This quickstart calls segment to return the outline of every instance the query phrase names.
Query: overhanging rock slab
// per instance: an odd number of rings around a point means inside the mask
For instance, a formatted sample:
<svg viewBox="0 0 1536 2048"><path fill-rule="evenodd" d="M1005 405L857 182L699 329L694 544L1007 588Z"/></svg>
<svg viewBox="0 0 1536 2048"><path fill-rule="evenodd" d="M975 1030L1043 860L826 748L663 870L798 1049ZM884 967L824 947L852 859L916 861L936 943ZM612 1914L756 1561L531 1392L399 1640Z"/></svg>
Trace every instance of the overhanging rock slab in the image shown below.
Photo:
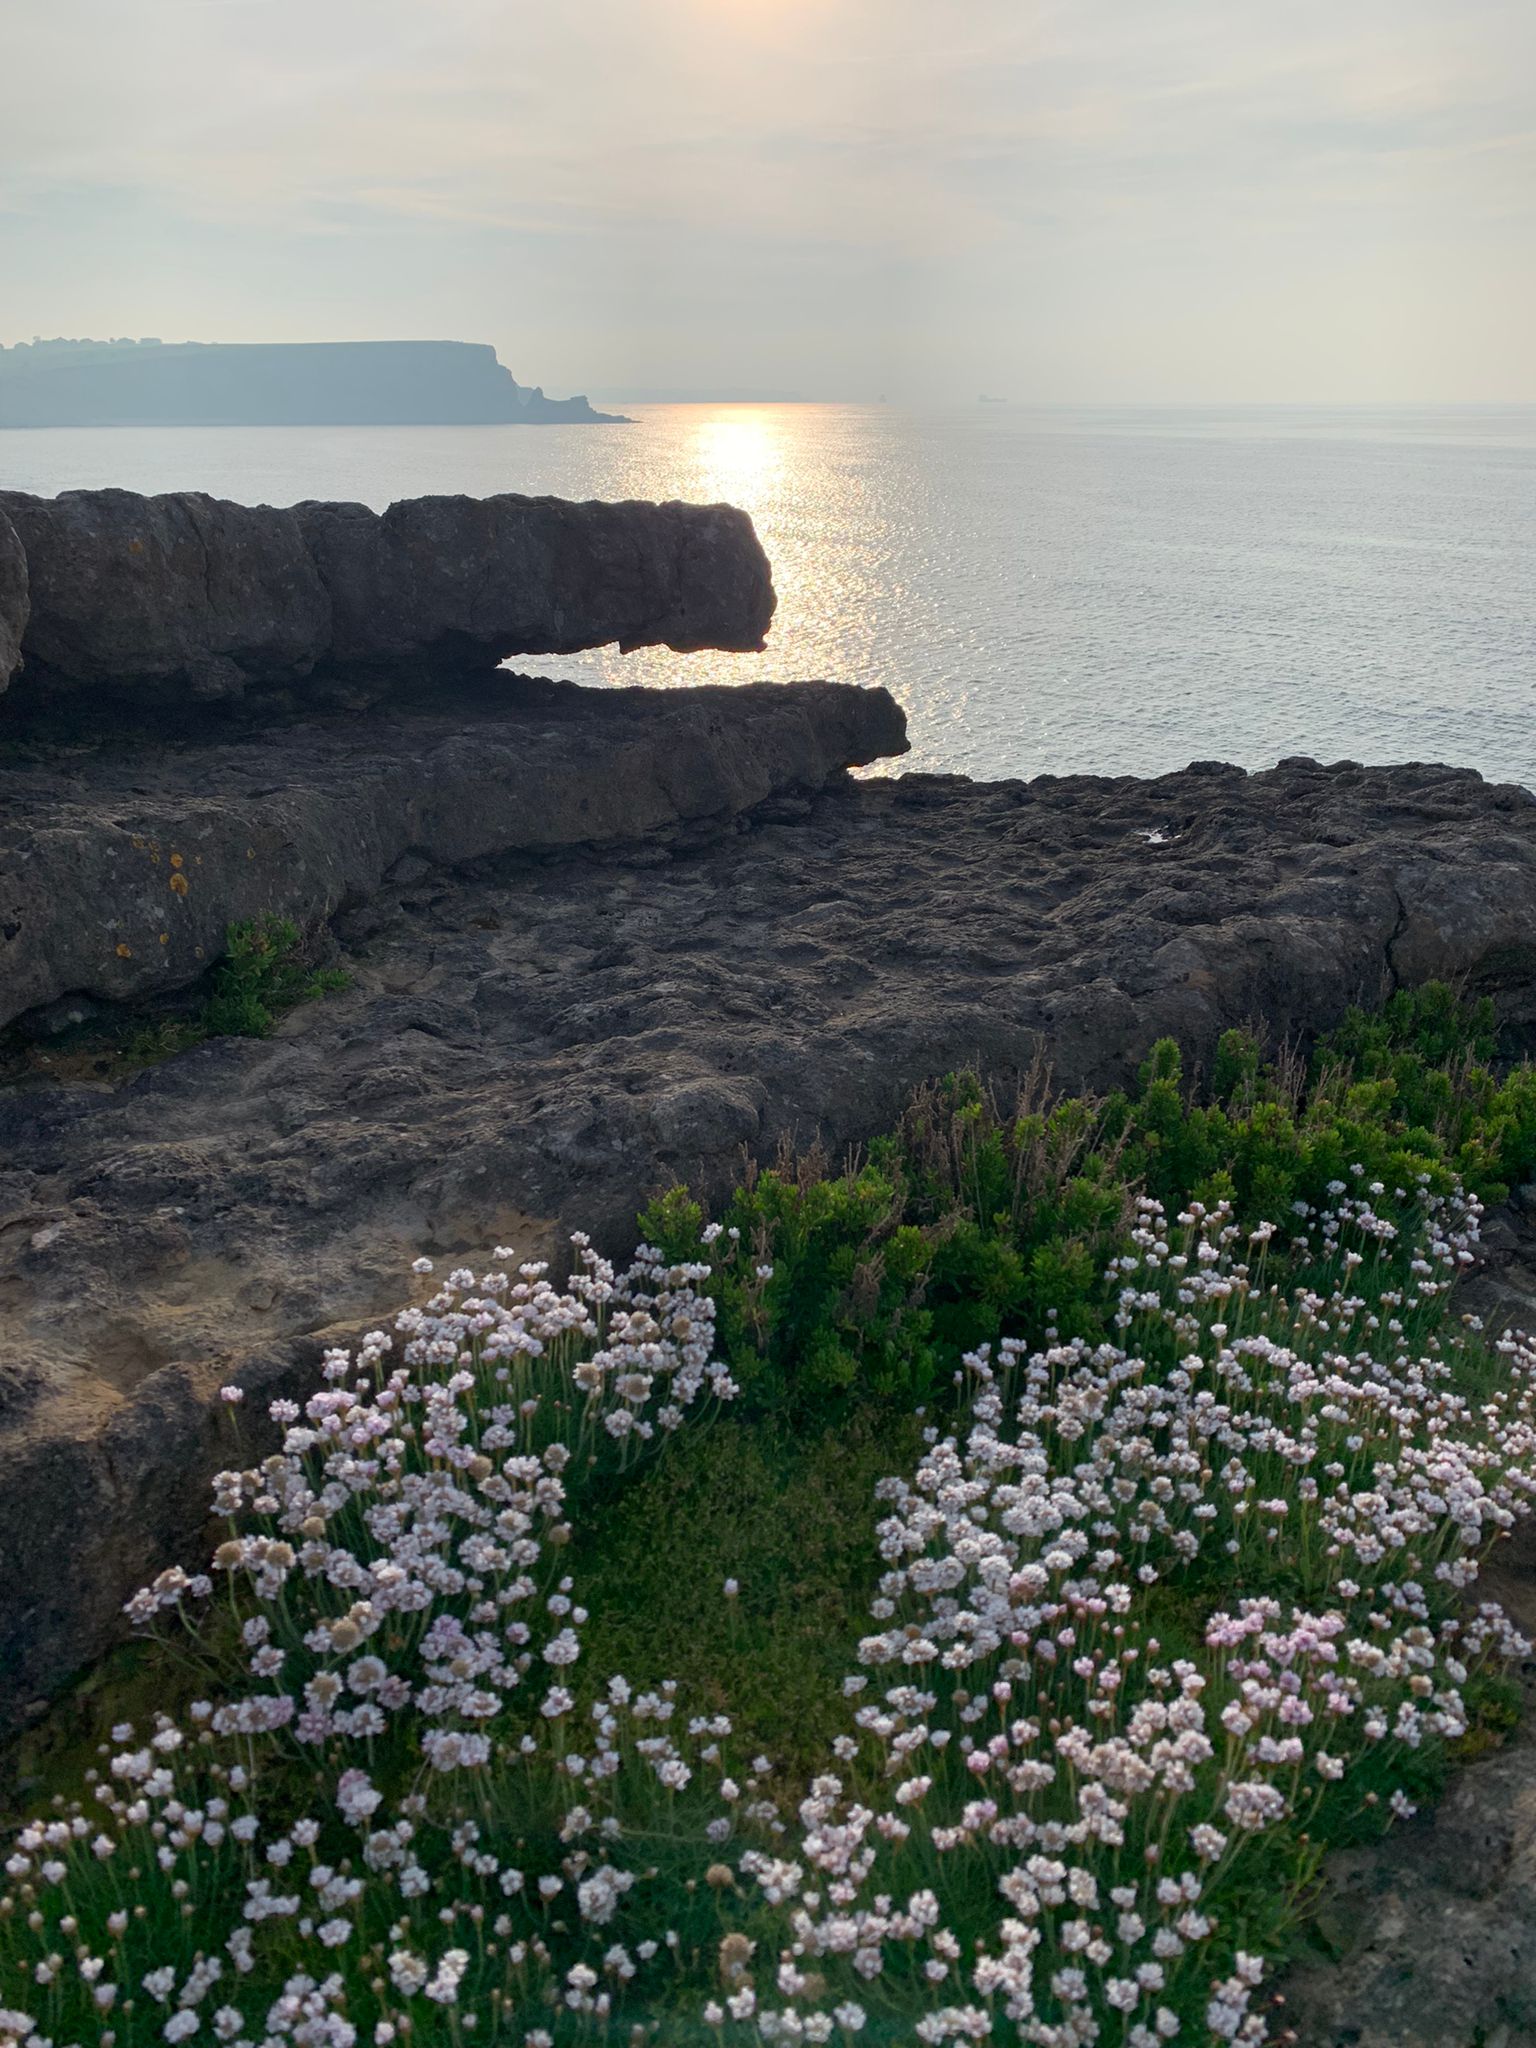
<svg viewBox="0 0 1536 2048"><path fill-rule="evenodd" d="M297 694L300 701L361 700L406 685L488 671L513 655L567 652L608 644L756 651L762 648L775 604L769 564L746 513L726 505L572 502L507 494L481 500L451 495L400 501L381 515L360 504L312 502L289 508L248 507L192 492L147 496L111 489L65 492L51 499L0 491L0 690L6 685L6 521L24 550L31 611L21 619L22 673L29 696L77 692L119 700L234 699L249 691Z"/></svg>

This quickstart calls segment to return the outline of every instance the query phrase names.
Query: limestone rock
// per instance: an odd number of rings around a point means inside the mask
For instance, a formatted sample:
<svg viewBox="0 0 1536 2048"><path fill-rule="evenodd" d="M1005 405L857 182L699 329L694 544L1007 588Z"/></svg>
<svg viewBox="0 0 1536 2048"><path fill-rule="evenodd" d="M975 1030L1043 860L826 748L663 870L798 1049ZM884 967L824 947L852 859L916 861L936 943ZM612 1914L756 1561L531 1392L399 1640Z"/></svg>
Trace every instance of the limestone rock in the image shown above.
<svg viewBox="0 0 1536 2048"><path fill-rule="evenodd" d="M403 501L381 516L360 505L314 503L294 508L245 507L193 492L151 497L103 489L67 492L52 500L0 491L0 507L24 548L32 603L22 640L30 693L70 689L132 697L216 699L281 688L321 701L341 687L353 703L395 688L481 672L518 653L568 652L608 643L759 650L775 605L769 567L747 516L727 506L571 503L554 499L442 497Z"/></svg>
<svg viewBox="0 0 1536 2048"><path fill-rule="evenodd" d="M396 877L331 920L351 990L293 1011L270 1041L216 1040L114 1087L108 1075L34 1044L0 1097L0 1558L0 1715L46 1692L108 1640L122 1599L166 1561L193 1557L207 1473L229 1457L216 1390L231 1379L248 1387L247 1430L273 1394L306 1390L323 1345L359 1333L399 1301L409 1260L421 1252L472 1265L497 1242L546 1256L573 1227L627 1253L637 1205L674 1175L716 1190L785 1135L839 1149L886 1124L911 1086L972 1060L1003 1081L1046 1051L1062 1087L1117 1085L1165 1032L1205 1059L1229 1024L1300 1038L1399 985L1404 933L1435 930L1434 967L1492 990L1506 1018L1531 1023L1536 993L1524 936L1536 930L1536 799L1463 770L1297 765L1259 775L1210 766L1149 781L1080 777L979 785L951 777L830 782L802 816L696 814L677 784L656 795L680 822L641 846L540 844L476 861L458 835L470 785L462 767L425 806ZM297 761L263 782L256 753L240 801L275 807L274 846L355 874L359 815L337 800L329 855L308 840L278 794ZM513 772L514 747L487 749L487 781ZM742 801L755 786L749 746L736 761ZM710 714L758 733L733 698ZM226 804L242 786L221 769Z"/></svg>
<svg viewBox="0 0 1536 2048"><path fill-rule="evenodd" d="M746 515L728 506L575 503L507 495L493 498L429 497L399 502L381 516L355 505L306 504L294 512L333 603L331 661L389 668L415 658L454 667L492 666L510 655L564 653L611 642L629 648L660 643L684 652L709 647L753 651L761 648L773 605L768 567Z"/></svg>
<svg viewBox="0 0 1536 2048"><path fill-rule="evenodd" d="M14 527L0 510L0 693L4 692L13 674L21 664L21 646L30 611L29 584L25 554Z"/></svg>
<svg viewBox="0 0 1536 2048"><path fill-rule="evenodd" d="M307 675L329 646L330 603L293 514L264 507L248 509L193 492L154 497L114 489L66 492L51 500L0 492L0 512L8 516L26 552L32 611L22 643L28 665L71 684L89 686L183 683L197 696L237 695L247 682L267 684Z"/></svg>
<svg viewBox="0 0 1536 2048"><path fill-rule="evenodd" d="M726 821L771 798L818 790L847 767L906 751L904 717L887 692L826 683L703 688L682 691L602 690L504 677L498 701L467 691L430 713L380 707L365 718L330 718L189 739L31 749L0 767L0 1028L26 1011L65 1014L71 1000L120 1001L176 990L200 978L222 951L227 925L271 910L308 927L373 896L402 860L451 866L501 852L655 839L707 820Z"/></svg>

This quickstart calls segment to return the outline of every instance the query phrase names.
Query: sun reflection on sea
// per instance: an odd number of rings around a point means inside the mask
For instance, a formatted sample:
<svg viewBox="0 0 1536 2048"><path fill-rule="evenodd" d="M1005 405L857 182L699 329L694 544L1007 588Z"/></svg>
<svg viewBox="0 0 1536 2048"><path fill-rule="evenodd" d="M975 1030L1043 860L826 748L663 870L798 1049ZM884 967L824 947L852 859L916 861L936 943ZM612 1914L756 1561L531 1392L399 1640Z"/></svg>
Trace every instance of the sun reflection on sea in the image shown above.
<svg viewBox="0 0 1536 2048"><path fill-rule="evenodd" d="M818 676L836 679L851 648L866 645L875 613L869 586L884 539L884 522L868 510L866 482L844 451L829 452L806 427L818 409L797 405L722 405L701 413L688 429L686 478L680 495L693 501L732 503L749 514L771 562L779 606L765 655L706 653L654 663L654 680L736 682ZM802 645L794 667L784 665L782 626L788 620ZM631 655L606 665L606 674L619 681L618 663L634 664Z"/></svg>
<svg viewBox="0 0 1536 2048"><path fill-rule="evenodd" d="M700 421L696 431L694 456L699 482L698 496L710 500L734 503L752 513L759 509L779 485L784 458L780 431L772 413L765 409L733 407Z"/></svg>

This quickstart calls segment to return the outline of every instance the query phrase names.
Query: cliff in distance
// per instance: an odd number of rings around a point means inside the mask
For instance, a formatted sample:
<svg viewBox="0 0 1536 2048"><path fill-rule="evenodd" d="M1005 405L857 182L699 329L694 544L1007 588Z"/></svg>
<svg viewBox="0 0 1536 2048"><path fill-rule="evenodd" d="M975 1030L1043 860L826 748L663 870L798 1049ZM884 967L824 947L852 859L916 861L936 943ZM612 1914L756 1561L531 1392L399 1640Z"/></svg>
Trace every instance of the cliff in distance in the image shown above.
<svg viewBox="0 0 1536 2048"><path fill-rule="evenodd" d="M595 412L584 397L548 399L539 387L520 387L489 345L441 341L214 344L147 341L41 341L0 350L0 427L617 423L622 416Z"/></svg>

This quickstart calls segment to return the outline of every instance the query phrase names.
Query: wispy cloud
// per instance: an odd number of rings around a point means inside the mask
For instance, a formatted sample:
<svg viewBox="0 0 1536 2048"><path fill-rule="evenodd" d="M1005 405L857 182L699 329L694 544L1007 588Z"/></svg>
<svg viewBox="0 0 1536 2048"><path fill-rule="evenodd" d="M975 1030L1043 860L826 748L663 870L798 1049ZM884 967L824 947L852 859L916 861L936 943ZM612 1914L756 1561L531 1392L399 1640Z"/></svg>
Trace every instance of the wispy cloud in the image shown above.
<svg viewBox="0 0 1536 2048"><path fill-rule="evenodd" d="M0 252L12 325L246 332L263 302L267 332L376 331L399 322L412 269L433 281L435 317L413 325L517 341L508 320L536 329L592 382L632 381L638 356L679 345L659 284L696 305L690 271L708 264L717 291L715 329L685 342L715 382L733 381L768 330L802 337L773 381L817 385L838 365L891 353L894 322L908 324L907 349L971 384L1113 362L1102 326L1111 311L1163 389L1176 373L1180 329L1202 357L1218 331L1243 383L1270 376L1303 317L1321 332L1336 280L1352 268L1382 293L1378 335L1354 303L1339 326L1335 390L1367 382L1406 306L1442 296L1425 374L1455 360L1456 298L1464 308L1468 388L1496 368L1531 361L1529 239L1536 222L1536 10L1498 0L1287 0L952 0L588 0L579 10L480 0L10 0L0 87ZM769 274L785 302L751 315L751 281ZM125 250L141 262L132 306L120 310ZM590 318L606 278L616 301L600 334Z"/></svg>

